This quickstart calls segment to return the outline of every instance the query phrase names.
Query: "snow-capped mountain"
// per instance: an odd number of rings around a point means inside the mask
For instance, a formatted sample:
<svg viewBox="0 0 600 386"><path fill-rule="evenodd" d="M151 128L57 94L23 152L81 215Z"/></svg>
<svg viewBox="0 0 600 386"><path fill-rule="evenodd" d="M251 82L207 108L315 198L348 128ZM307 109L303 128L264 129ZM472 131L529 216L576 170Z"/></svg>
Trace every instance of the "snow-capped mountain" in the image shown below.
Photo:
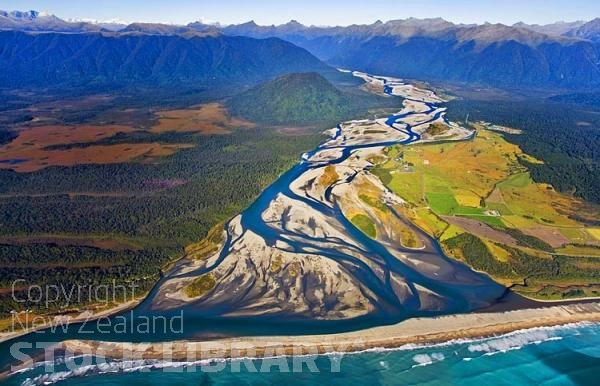
<svg viewBox="0 0 600 386"><path fill-rule="evenodd" d="M32 10L28 11L4 11L0 10L0 30L40 31L67 32L86 32L99 31L103 29L102 25L80 21L74 22L66 21L46 12L40 12Z"/></svg>
<svg viewBox="0 0 600 386"><path fill-rule="evenodd" d="M101 27L107 30L114 31L118 31L123 29L132 22L127 21L117 18L106 20L100 20L88 18L70 18L65 20L70 23L86 23L96 25Z"/></svg>

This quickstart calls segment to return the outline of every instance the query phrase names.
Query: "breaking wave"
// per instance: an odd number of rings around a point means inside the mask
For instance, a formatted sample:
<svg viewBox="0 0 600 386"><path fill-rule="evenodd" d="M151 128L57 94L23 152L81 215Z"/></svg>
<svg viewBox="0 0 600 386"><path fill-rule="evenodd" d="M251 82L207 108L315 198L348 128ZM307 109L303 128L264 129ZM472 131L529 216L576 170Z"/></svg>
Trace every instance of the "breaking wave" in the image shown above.
<svg viewBox="0 0 600 386"><path fill-rule="evenodd" d="M487 356L520 349L528 345L552 341L561 340L560 334L581 328L594 326L593 323L583 322L551 327L541 327L517 331L493 338L465 339L460 339L434 344L408 344L395 348L372 348L354 352L333 352L318 355L322 357L327 356L332 360L340 360L345 356L354 356L368 354L383 354L404 351L408 352L413 351L431 349L439 350L453 346L460 346L470 353ZM155 360L113 361L101 359L101 363L82 366L72 370L47 373L25 379L21 386L46 385L52 384L72 378L115 373L126 373L146 371L155 371L168 368L181 368L213 365L217 363L224 363L270 360L291 357L286 355L265 358L247 357L232 359L214 359L185 362ZM423 367L446 360L448 355L438 351L431 353L417 353L412 358L414 364L410 368ZM84 357L78 356L66 358L57 358L54 364L64 364ZM41 361L30 368L19 371L23 374L51 363ZM381 368L389 369L389 361L379 361ZM470 361L476 358L464 356L462 361ZM459 355L456 350L453 355ZM302 356L316 356L310 354Z"/></svg>

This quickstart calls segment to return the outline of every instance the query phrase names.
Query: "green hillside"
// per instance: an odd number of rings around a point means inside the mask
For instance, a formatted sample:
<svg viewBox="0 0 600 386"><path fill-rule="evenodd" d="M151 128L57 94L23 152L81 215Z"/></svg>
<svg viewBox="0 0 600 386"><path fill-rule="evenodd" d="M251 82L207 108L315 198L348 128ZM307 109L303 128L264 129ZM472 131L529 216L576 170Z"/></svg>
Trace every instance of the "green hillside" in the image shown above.
<svg viewBox="0 0 600 386"><path fill-rule="evenodd" d="M273 124L291 124L334 123L348 118L359 109L360 101L353 95L347 95L336 88L318 73L296 73L282 76L252 88L230 99L227 103L231 113L236 116L241 116L255 122Z"/></svg>

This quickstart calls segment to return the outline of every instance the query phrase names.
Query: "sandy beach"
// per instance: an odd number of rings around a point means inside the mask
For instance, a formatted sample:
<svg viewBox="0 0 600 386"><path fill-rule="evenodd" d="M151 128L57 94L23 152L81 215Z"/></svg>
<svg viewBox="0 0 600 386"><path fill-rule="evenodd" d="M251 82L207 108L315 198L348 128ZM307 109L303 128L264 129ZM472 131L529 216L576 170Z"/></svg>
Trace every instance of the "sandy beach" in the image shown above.
<svg viewBox="0 0 600 386"><path fill-rule="evenodd" d="M600 301L586 304L576 304L510 311L499 313L475 313L428 318L415 318L394 325L377 327L358 331L325 335L285 336L241 337L199 342L184 341L163 343L117 343L76 340L62 342L62 347L69 352L91 354L118 359L162 359L178 361L221 359L225 358L268 357L279 355L325 354L335 352L345 353L380 348L396 348L409 344L433 344L446 342L458 339L472 339L490 337L530 328L556 326L580 322L600 322Z"/></svg>
<svg viewBox="0 0 600 386"><path fill-rule="evenodd" d="M420 315L396 324L340 333L319 335L243 336L209 339L202 331L160 338L131 325L131 331L123 330L118 337L107 330L90 335L94 340L55 340L51 348L65 353L65 358L107 358L135 362L142 360L184 363L324 354L340 355L367 350L399 348L408 345L429 345L459 340L485 338L540 327L551 327L581 322L600 322L600 300L543 304L521 298L507 299L507 289L489 277L447 257L424 232L413 236L422 238L419 248L407 248L402 245L403 218L393 208L407 203L387 188L370 170L374 157L387 158L382 149L391 143L406 144L436 140L464 140L474 136L471 131L445 120L446 109L433 104L443 101L432 92L398 82L385 84L389 94L406 96L402 111L385 119L348 122L334 130L332 137L262 193L253 205L225 224L220 247L201 259L182 260L173 266L150 300L150 310L157 312L184 312L187 306L194 310L219 309L223 317L276 315L285 317L294 316L321 321L350 320L379 312L381 323L398 321L382 311L389 306L406 317ZM170 339L184 336L199 339L148 343L129 343L129 339ZM426 129L433 124L448 125L443 138L427 134ZM43 358L39 352L20 367L27 368ZM516 241L499 234L495 239L516 247ZM87 319L91 320L114 313L114 309ZM455 224L467 230L469 222ZM102 341L103 337L118 340L114 342ZM122 310L133 307L133 303L122 306ZM382 79L368 78L377 83Z"/></svg>

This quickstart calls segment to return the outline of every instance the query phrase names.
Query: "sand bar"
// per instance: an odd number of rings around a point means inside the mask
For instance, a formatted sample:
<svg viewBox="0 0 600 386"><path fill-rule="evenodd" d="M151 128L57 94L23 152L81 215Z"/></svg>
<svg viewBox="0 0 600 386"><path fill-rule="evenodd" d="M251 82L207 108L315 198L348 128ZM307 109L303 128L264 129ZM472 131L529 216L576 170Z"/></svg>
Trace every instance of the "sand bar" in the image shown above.
<svg viewBox="0 0 600 386"><path fill-rule="evenodd" d="M200 342L183 341L164 343L116 343L78 340L66 341L62 343L63 348L71 352L81 352L97 354L116 359L166 359L177 361L189 361L192 354L197 359L243 358L249 356L259 358L283 353L287 355L341 352L352 352L378 348L396 348L409 344L433 344L446 342L458 339L472 339L490 337L530 328L556 326L580 322L600 322L600 302L587 303L518 310L499 313L475 313L445 316L433 318L414 318L394 325L377 327L358 331L324 335L246 337L229 338ZM223 352L214 348L220 345L225 348Z"/></svg>

